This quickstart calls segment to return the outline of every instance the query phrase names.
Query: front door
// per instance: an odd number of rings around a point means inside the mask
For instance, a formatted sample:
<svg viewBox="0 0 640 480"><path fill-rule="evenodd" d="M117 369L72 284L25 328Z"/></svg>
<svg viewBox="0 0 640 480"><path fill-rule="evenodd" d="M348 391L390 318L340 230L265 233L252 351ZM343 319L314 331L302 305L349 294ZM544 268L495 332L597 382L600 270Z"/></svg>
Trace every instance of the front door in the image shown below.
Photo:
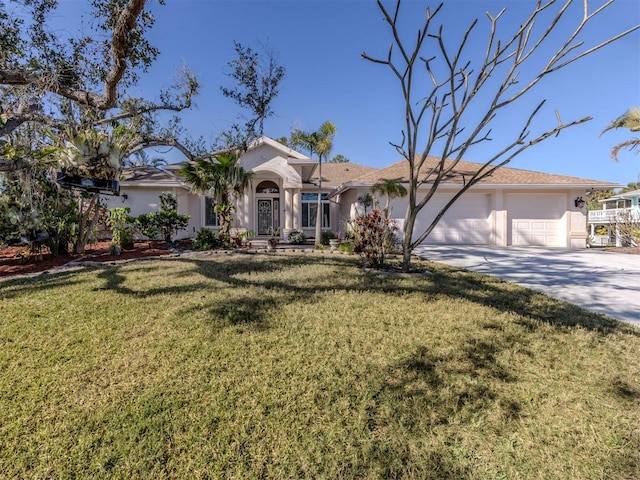
<svg viewBox="0 0 640 480"><path fill-rule="evenodd" d="M276 198L270 199L257 199L257 219L258 235L272 235L280 226L279 199Z"/></svg>

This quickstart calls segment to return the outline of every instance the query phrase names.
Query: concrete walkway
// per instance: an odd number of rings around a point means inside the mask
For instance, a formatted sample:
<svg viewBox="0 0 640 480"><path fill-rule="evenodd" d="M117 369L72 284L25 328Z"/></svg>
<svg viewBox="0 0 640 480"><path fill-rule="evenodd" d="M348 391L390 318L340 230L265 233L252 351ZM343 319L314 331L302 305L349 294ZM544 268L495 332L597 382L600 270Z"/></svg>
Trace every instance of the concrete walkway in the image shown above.
<svg viewBox="0 0 640 480"><path fill-rule="evenodd" d="M544 248L469 246L422 246L413 252L422 258L498 277L504 280L515 282L521 285L582 307L640 327L640 255L607 252L595 249L585 249L577 250Z"/></svg>

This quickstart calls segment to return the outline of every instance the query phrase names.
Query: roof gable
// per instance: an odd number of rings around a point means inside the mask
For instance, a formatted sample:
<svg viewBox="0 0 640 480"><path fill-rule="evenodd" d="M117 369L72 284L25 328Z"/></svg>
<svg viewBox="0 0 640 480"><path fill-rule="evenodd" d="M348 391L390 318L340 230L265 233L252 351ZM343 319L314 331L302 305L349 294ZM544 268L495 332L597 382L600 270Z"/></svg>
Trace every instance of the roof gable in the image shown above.
<svg viewBox="0 0 640 480"><path fill-rule="evenodd" d="M347 182L353 181L359 178L375 172L380 171L376 168L349 162L345 162L343 163L323 163L322 168L322 179L323 185L329 187L334 186L338 186ZM318 183L318 169L316 169L313 176L311 177L310 182L314 183Z"/></svg>
<svg viewBox="0 0 640 480"><path fill-rule="evenodd" d="M634 190L621 193L612 196L606 199L598 200L601 202L606 202L610 200L625 199L631 199L635 197L636 197L640 198L640 189L636 190Z"/></svg>
<svg viewBox="0 0 640 480"><path fill-rule="evenodd" d="M305 155L282 144L266 136L262 136L254 142L249 145L248 152L249 152L262 146L268 146L278 151L282 157L291 159L304 160L312 160Z"/></svg>
<svg viewBox="0 0 640 480"><path fill-rule="evenodd" d="M178 177L171 173L161 169L151 166L140 166L136 167L123 168L120 179L122 185L150 185L154 186L159 185L183 186L183 184Z"/></svg>

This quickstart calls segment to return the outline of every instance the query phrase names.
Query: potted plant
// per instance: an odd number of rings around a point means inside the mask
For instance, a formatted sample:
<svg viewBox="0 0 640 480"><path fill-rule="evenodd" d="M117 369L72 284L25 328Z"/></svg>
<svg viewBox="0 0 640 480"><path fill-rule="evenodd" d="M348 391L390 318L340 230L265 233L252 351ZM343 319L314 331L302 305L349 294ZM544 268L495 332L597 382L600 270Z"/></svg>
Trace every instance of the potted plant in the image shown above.
<svg viewBox="0 0 640 480"><path fill-rule="evenodd" d="M307 240L306 236L303 231L297 230L293 230L289 233L288 238L288 240L289 244L294 245L302 245L306 244Z"/></svg>
<svg viewBox="0 0 640 480"><path fill-rule="evenodd" d="M275 249L279 242L280 238L279 239L280 233L280 228L275 229L271 228L267 230L270 237L267 241L267 245L269 250L275 250Z"/></svg>
<svg viewBox="0 0 640 480"><path fill-rule="evenodd" d="M241 242L245 247L249 248L251 247L251 243L249 240L255 236L255 232L252 230L246 230L238 235L241 241Z"/></svg>

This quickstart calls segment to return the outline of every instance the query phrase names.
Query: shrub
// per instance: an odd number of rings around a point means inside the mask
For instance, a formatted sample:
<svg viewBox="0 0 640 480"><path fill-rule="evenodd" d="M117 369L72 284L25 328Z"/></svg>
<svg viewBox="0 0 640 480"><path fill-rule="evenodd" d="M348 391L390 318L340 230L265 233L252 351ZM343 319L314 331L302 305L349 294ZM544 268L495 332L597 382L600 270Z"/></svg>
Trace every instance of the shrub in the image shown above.
<svg viewBox="0 0 640 480"><path fill-rule="evenodd" d="M600 235L607 235L608 233L606 226L601 225L595 230L595 234Z"/></svg>
<svg viewBox="0 0 640 480"><path fill-rule="evenodd" d="M223 247L223 242L219 238L215 232L203 226L198 232L195 240L193 246L194 250L209 250Z"/></svg>
<svg viewBox="0 0 640 480"><path fill-rule="evenodd" d="M141 233L145 236L152 241L157 240L160 232L156 224L156 215L153 213L146 213L139 215L136 219L136 223Z"/></svg>
<svg viewBox="0 0 640 480"><path fill-rule="evenodd" d="M328 246L330 242L331 238L332 239L338 238L337 237L335 233L331 231L323 231L321 232L320 243L323 245Z"/></svg>
<svg viewBox="0 0 640 480"><path fill-rule="evenodd" d="M337 248L338 251L350 254L353 254L354 250L353 244L349 241L347 241L339 244Z"/></svg>
<svg viewBox="0 0 640 480"><path fill-rule="evenodd" d="M144 235L148 236L152 241L159 234L166 243L171 243L172 237L176 235L178 231L186 229L188 225L189 215L182 215L177 212L177 199L171 192L165 192L160 195L160 211L141 215L137 217L136 221Z"/></svg>
<svg viewBox="0 0 640 480"><path fill-rule="evenodd" d="M350 237L353 245L353 251L364 258L369 267L374 268L381 268L384 264L385 254L391 252L395 247L395 233L398 229L393 219L385 218L384 211L380 209L374 209L371 213L361 215L349 222L351 229Z"/></svg>
<svg viewBox="0 0 640 480"><path fill-rule="evenodd" d="M133 243L133 224L135 220L130 214L130 207L115 207L109 209L106 222L112 233L112 244L120 248L125 248L131 246Z"/></svg>
<svg viewBox="0 0 640 480"><path fill-rule="evenodd" d="M301 245L306 243L307 239L305 235L302 231L296 230L294 230L289 233L288 237L288 241L290 244L297 245Z"/></svg>
<svg viewBox="0 0 640 480"><path fill-rule="evenodd" d="M189 215L181 215L175 210L162 210L156 213L156 225L164 241L168 243L172 241L172 237L176 235L179 230L183 230L187 228L189 219Z"/></svg>

